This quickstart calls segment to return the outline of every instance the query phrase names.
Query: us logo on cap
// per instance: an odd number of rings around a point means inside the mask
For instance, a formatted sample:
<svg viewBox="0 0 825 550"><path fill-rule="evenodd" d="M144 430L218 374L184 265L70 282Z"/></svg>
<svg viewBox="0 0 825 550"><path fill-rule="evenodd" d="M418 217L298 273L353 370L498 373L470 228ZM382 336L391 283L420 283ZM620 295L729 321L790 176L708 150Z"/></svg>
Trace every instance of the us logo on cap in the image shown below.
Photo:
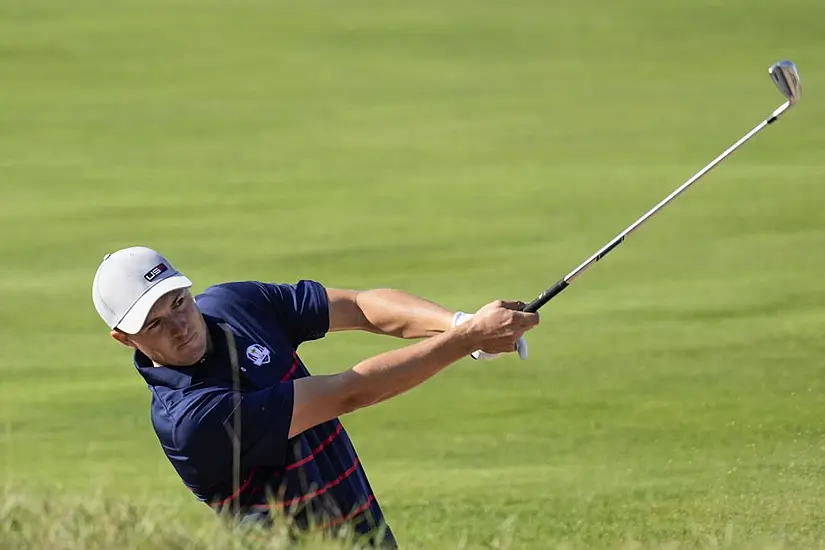
<svg viewBox="0 0 825 550"><path fill-rule="evenodd" d="M246 353L247 357L257 366L261 366L270 363L270 351L264 346L257 344L252 344L247 348Z"/></svg>
<svg viewBox="0 0 825 550"><path fill-rule="evenodd" d="M145 279L150 282L168 269L164 262L156 266L144 275Z"/></svg>

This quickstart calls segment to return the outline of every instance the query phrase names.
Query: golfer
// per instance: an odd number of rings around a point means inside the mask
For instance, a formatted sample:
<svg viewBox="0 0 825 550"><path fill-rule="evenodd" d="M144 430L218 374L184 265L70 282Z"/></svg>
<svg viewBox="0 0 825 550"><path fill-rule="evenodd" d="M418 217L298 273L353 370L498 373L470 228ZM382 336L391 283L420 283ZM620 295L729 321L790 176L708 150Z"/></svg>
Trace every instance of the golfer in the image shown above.
<svg viewBox="0 0 825 550"><path fill-rule="evenodd" d="M386 400L419 385L464 356L490 360L502 353L517 352L523 360L528 356L523 334L539 323L538 314L519 311L521 302L494 301L473 314L450 311L429 301L390 288L358 291L327 288L309 279L287 284L247 281L218 284L193 297L190 280L157 251L144 247L129 247L105 256L93 280L93 303L115 340L134 350L133 363L151 391L151 422L164 452L182 480L196 498L219 511L237 515L239 521L262 521L270 525L284 524L293 535L312 528L331 534L359 536L374 546L397 547L350 438L337 417ZM311 376L297 352L300 344L324 337L328 332L357 330L421 341L367 359L338 374Z"/></svg>

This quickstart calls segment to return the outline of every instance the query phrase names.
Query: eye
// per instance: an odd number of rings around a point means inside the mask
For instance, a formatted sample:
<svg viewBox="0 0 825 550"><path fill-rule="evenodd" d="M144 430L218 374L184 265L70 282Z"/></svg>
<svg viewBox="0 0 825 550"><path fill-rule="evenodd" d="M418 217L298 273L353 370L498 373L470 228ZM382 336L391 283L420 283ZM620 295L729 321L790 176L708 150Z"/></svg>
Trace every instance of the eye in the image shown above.
<svg viewBox="0 0 825 550"><path fill-rule="evenodd" d="M176 308L176 309L181 307L184 303L184 298L182 297L180 297L174 302L173 307Z"/></svg>
<svg viewBox="0 0 825 550"><path fill-rule="evenodd" d="M151 322L146 326L146 330L151 331L155 330L159 325L159 321L155 320Z"/></svg>

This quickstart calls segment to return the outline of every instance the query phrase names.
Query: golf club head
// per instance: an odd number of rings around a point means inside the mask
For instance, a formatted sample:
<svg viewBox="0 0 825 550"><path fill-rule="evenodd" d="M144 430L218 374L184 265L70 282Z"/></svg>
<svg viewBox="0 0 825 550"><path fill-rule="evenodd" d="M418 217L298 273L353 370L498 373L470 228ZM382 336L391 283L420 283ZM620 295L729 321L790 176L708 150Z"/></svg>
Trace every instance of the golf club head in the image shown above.
<svg viewBox="0 0 825 550"><path fill-rule="evenodd" d="M801 84L798 71L794 63L788 60L783 60L773 64L769 69L769 73L771 78L782 93L793 106L801 97Z"/></svg>

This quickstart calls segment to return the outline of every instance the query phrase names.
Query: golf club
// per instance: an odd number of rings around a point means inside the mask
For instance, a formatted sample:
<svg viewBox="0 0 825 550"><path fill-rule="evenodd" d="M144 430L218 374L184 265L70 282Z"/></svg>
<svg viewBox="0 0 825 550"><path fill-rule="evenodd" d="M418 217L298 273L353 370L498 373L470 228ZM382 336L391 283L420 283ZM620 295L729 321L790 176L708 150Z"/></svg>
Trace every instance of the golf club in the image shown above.
<svg viewBox="0 0 825 550"><path fill-rule="evenodd" d="M670 194L602 248L564 277L541 293L535 300L525 306L523 311L530 312L535 312L545 304L564 290L582 273L593 264L599 261L615 248L644 223L727 157L734 151L764 128L777 120L787 109L796 104L801 96L801 84L798 71L794 63L788 60L782 60L771 65L768 72L771 78L787 100L769 116L716 158Z"/></svg>

